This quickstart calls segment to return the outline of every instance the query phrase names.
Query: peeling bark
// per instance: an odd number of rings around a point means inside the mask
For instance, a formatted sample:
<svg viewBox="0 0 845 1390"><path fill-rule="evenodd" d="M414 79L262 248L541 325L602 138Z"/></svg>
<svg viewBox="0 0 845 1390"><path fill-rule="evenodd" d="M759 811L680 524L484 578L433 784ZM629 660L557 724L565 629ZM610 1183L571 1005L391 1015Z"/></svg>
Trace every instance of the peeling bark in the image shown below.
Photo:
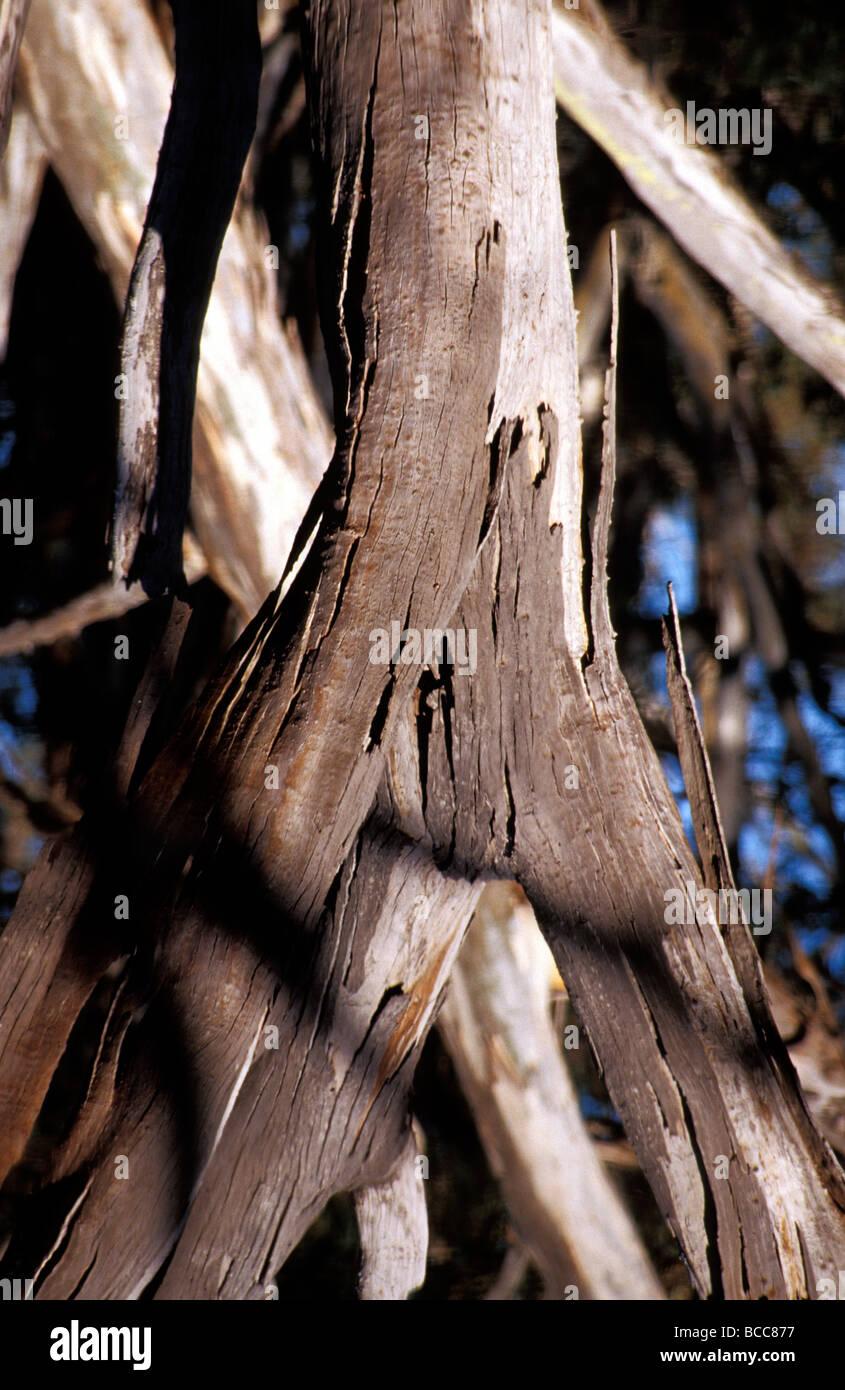
<svg viewBox="0 0 845 1390"><path fill-rule="evenodd" d="M262 1298L265 1285L332 1193L390 1184L407 1142L407 1085L485 878L518 878L527 892L599 1058L613 1099L701 1291L729 1297L801 1297L845 1260L842 1178L803 1110L793 1077L770 1050L766 1000L747 990L749 939L726 938L708 917L674 928L665 921L664 892L700 878L670 795L616 663L603 576L612 490L612 420L606 429L603 486L586 583L582 587L580 443L574 321L558 189L548 5L499 0L481 10L467 0L420 0L408 9L316 0L306 11L309 96L322 180L327 277L324 322L335 386L337 449L284 577L137 788L107 842L118 851L104 872L102 826L86 825L36 865L0 949L9 998L0 1095L8 1163L22 1154L70 1021L127 947L102 929L112 891L131 894L133 957L100 1046L106 1093L122 1039L109 1125L85 1137L84 1191L44 1269L38 1297L136 1297L153 1283L157 1298ZM396 620L404 630L452 626L478 634L477 668L471 680L439 657L423 675L395 649L387 666L370 660L371 632ZM45 935L44 901L53 906L48 961L35 980L25 974ZM114 1155L127 1156L131 1182L114 1181ZM51 989L52 1032L40 1007Z"/></svg>

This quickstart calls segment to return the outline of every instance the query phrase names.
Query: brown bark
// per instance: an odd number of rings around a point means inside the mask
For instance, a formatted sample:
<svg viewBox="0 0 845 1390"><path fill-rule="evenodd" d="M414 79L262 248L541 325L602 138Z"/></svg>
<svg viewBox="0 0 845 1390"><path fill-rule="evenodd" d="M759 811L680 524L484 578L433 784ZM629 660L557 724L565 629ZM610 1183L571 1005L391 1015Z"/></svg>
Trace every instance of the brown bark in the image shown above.
<svg viewBox="0 0 845 1390"><path fill-rule="evenodd" d="M488 408L498 364L497 318L490 318L491 310L500 300L501 261L497 269L496 230L491 224L485 233L484 203L489 197L487 134L475 126L475 112L483 97L480 60L473 63L467 75L456 75L455 82L469 81L470 90L463 102L456 93L455 103L444 102L440 111L432 114L432 123L441 128L438 152L427 166L422 145L411 146L421 158L394 196L386 196L379 210L379 226L374 225L373 212L365 207L363 215L369 225L371 247L379 234L382 240L376 260L385 260L383 304L367 305L371 336L377 323L386 360L395 369L405 363L406 381L414 382L410 368L420 360L423 345L417 340L404 341L404 318L411 288L402 285L404 267L396 262L386 238L386 224L391 213L407 227L419 226L421 236L426 235L425 207L430 201L433 224L445 228L451 215L468 225L462 236L463 255L458 264L446 266L446 248L422 259L422 266L429 266L433 295L439 292L444 325L439 334L440 341L450 337L450 315L464 298L466 306L467 330L482 351L457 350L438 361L431 374L433 384L445 396L448 381L460 400L465 394L473 403L469 420L459 420L457 430L450 418L441 423L432 408L408 412L400 394L387 403L391 413L384 423L385 397L376 395L372 412L364 413L364 390L387 392L379 379L375 378L366 360L356 362L354 381L346 352L355 325L346 326L347 304L342 296L336 307L340 330L336 347L342 373L345 360L348 380L340 396L345 411L342 442L333 481L339 504L344 507L345 475L357 446L359 433L372 428L394 449L397 423L403 434L403 462L420 455L421 479L428 473L428 487L438 491L444 518L457 513L460 500L467 490L466 457L475 455L476 494L475 517L470 513L464 524L464 576L468 573L476 548L490 489L489 445L485 442ZM313 627L319 631L319 613L325 610L329 636L322 653L318 648L308 664L317 671L306 672L307 681L299 682L297 720L291 721L286 742L302 749L305 757L314 756L305 745L308 726L301 721L300 709L305 710L310 697L337 704L339 712L348 700L344 684L335 676L334 684L326 678L333 657L336 669L343 653L336 653L337 641L332 639L333 613L342 588L344 603L350 606L360 624L357 593L365 596L368 583L365 567L372 544L365 533L356 536L353 528L367 522L373 532L390 526L399 534L415 524L418 505L416 498L396 497L396 479L385 469L384 479L372 451L368 451L366 475L356 458L355 485L348 502L349 520L341 530L335 520L327 527L319 545L324 553L334 551L336 559L329 558L315 586L314 567L301 571L285 604L287 623L291 622L289 611L293 606L317 608L318 618ZM389 188L397 184L389 168L396 158L396 141L401 157L413 130L413 116L421 102L419 93L413 91L405 98L406 118L397 129L391 105L401 84L398 35L392 34L388 49L391 75L371 111L372 128L368 133L366 120L362 124L379 38L373 30L362 36L370 46L370 77L362 69L359 82L365 84L356 93L357 106L348 93L346 99L352 108L348 132L326 132L326 154L338 164L332 175L349 179L334 227L339 243L339 280L360 271L353 260L352 230L360 208L362 175L368 175L364 138L376 141L371 131L380 129L379 142L383 142L386 171L380 182ZM396 689L400 709L402 691L411 689L416 675L409 667L402 679L367 662L367 631L382 615L376 607L351 634L364 665L364 676L372 694L369 698L370 708L359 699L356 715L359 729L351 738L341 719L327 719L324 727L330 732L334 750L324 750L323 759L329 784L325 789L325 806L332 807L332 785L341 782L345 772L342 760L354 766L360 782L367 777L374 791L380 771L378 742L367 747L365 735L370 731L385 685L389 692ZM429 567L428 590L432 598L439 588L433 611L429 596L427 619L443 622L449 611L449 585L455 586L450 539L449 553L438 560L424 535L415 537L419 560L415 566L405 554L400 575L396 566L398 551L386 551L387 567L407 590L413 590L414 604L425 598L424 570ZM260 890L269 902L275 897L274 916L295 897L296 872L308 867L306 852L313 837L305 789L300 785L301 810L283 818L289 827L299 823L301 845L287 838L288 864L281 862L275 849L268 844L267 850L282 878L285 869L294 869L282 891L274 896L269 880ZM422 1028L427 1012L438 995L444 949L428 963L417 988L412 981L406 986L410 1001L407 1010ZM335 847L341 835L336 829L330 837L324 831L320 860L310 871L320 885L314 896L322 906L342 853ZM451 191L468 146L482 173L478 194L460 210L454 205ZM264 770L268 757L274 757L266 745L255 751L252 759L257 785L248 795L246 808L264 788ZM435 45L419 54L424 91L434 86ZM388 575L391 610L413 620L415 613L410 592L406 601L394 592ZM350 820L356 830L355 806L366 806L372 795L355 787L346 793ZM452 105L467 109L465 132L458 126L459 148L452 149ZM404 1058L404 1049L412 1045L417 1025L407 1022L397 1035L396 1045L404 1048L396 1065ZM275 713L270 716L277 727L283 720L285 703L292 697L281 692L281 699L274 694ZM246 654L266 623L258 622L241 645ZM296 784L282 775L281 782L287 800L296 792ZM167 828L169 843L179 842L175 819ZM175 929L170 932L168 951L177 951L178 933ZM289 997L279 1000L282 1013L293 1007ZM376 275L369 276L367 289L376 290ZM332 102L335 111L343 112L344 101ZM308 916L300 907L297 916L307 924ZM426 331L438 337L431 318ZM391 353L394 336L399 340L399 351ZM408 49L408 33L403 35L403 49ZM340 757L332 768L333 755L340 749ZM324 78L338 70L330 64ZM451 894L460 896L460 886L453 886ZM178 781L171 784L171 792L178 792ZM155 825L145 827L155 838ZM456 35L465 21L458 18ZM258 861L254 867L256 875L262 872ZM343 631L344 623L336 622L337 631ZM268 618L274 609L271 603L266 610ZM273 998L278 994L278 983L272 989ZM284 775L284 756L278 759ZM314 39L323 38L318 26ZM450 300L448 314L445 304L447 293ZM454 163L454 175L450 178L450 163ZM213 840L219 841L219 832L213 831ZM494 271L488 270L488 256ZM351 633L344 633L348 645Z"/></svg>
<svg viewBox="0 0 845 1390"><path fill-rule="evenodd" d="M711 917L667 928L663 893L699 876L670 796L616 664L604 576L613 469L611 419L586 603L582 593L580 454L574 320L559 199L547 5L500 0L481 16L463 0L421 0L408 10L317 1L306 12L311 110L323 181L328 285L324 319L334 377L339 446L304 533L301 567L267 601L112 829L110 876L102 868L103 827L87 825L35 867L0 951L8 997L0 1098L10 1163L23 1151L69 1022L125 945L102 933L112 891L130 894L135 955L101 1047L108 1091L124 1033L111 1128L86 1133L98 1160L38 1293L45 1297L132 1297L162 1273L157 1297L256 1298L332 1191L401 1185L409 1077L485 875L517 877L527 891L601 1062L614 1100L701 1291L737 1296L801 1297L845 1258L841 1176L802 1108L793 1077L770 1051L767 1003L749 984L748 937L726 940ZM405 629L452 625L478 634L478 668L470 680L438 658L423 677L395 651L387 668L369 661L371 631L395 620ZM45 938L44 898L54 905L46 967L24 976ZM128 1156L131 1182L114 1181L113 1156Z"/></svg>

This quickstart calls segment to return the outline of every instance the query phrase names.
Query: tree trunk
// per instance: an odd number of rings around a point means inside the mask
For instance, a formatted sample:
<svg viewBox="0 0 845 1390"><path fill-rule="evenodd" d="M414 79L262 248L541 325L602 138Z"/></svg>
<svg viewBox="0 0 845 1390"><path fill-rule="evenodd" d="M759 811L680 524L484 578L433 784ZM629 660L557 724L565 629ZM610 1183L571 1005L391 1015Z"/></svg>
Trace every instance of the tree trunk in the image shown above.
<svg viewBox="0 0 845 1390"><path fill-rule="evenodd" d="M662 774L617 666L606 600L606 553L612 489L613 372L604 477L585 594L582 588L580 443L574 318L560 205L547 2L422 0L406 7L315 0L305 14L309 95L323 194L326 337L334 380L338 449L303 532L300 559L242 636L221 671L132 793L128 811L103 809L113 858L104 865L102 823L41 857L0 946L5 999L1 1105L9 1164L22 1153L73 1017L118 956L135 951L116 990L90 1092L93 1110L117 1096L109 1127L92 1122L64 1163L86 1166L82 1195L45 1266L39 1297L133 1297L157 1280L157 1298L263 1298L266 1284L333 1191L377 1187L392 1212L387 1235L419 1229L407 1199L407 1085L484 878L517 878L527 892L601 1063L614 1101L701 1292L733 1297L803 1297L845 1260L842 1174L808 1118L748 961L748 930L723 935L711 912L682 927L666 924L665 893L701 880ZM472 675L436 654L421 677L413 633L447 625L478 640ZM130 943L104 930L114 893L132 902ZM384 664L373 660L373 633L396 622L403 637ZM381 1228L367 1201L358 1204L368 1233ZM114 1161L126 1160L130 1181L115 1180Z"/></svg>

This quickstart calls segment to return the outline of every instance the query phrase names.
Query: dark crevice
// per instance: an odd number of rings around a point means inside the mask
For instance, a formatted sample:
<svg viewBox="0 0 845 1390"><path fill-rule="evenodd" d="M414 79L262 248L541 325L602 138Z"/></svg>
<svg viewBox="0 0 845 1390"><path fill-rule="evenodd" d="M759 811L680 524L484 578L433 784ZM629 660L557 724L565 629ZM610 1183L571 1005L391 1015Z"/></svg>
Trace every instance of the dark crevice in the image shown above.
<svg viewBox="0 0 845 1390"><path fill-rule="evenodd" d="M723 1301L724 1295L719 1247L717 1206L710 1184L704 1158L699 1145L694 1123L687 1101L679 1082L677 1082L686 1130L689 1136L690 1146L700 1173L704 1197L704 1225L707 1242L707 1259L711 1282L710 1297L716 1300ZM652 1017L661 1054L671 1074L675 1074L667 1059ZM738 1211L736 1217L742 1243L741 1220ZM743 1259L743 1287L747 1283Z"/></svg>
<svg viewBox="0 0 845 1390"><path fill-rule="evenodd" d="M413 596L412 593L409 597L406 612L400 633L399 644L396 651L391 654L391 668L395 669L409 640L410 619Z"/></svg>
<svg viewBox="0 0 845 1390"><path fill-rule="evenodd" d="M453 790L452 796L453 812L451 817L449 846L444 855L438 854L435 861L442 870L453 862L456 840L456 814L458 803L458 796L455 781L455 772L453 744L455 699L451 663L448 659L449 651L442 651L443 660L439 667L440 685L442 693L441 706L445 751L448 765L449 775Z"/></svg>
<svg viewBox="0 0 845 1390"><path fill-rule="evenodd" d="M493 642L492 649L495 654L498 640L498 611L500 600L500 587L502 554L501 533L496 552L496 564L493 582L493 590L492 601L490 605L491 625Z"/></svg>
<svg viewBox="0 0 845 1390"><path fill-rule="evenodd" d="M518 420L512 428L506 420L500 424L488 448L489 475L487 496L476 548L481 548L498 510L504 484L506 460L513 455L515 446L513 441L518 429L521 437L521 421Z"/></svg>
<svg viewBox="0 0 845 1390"><path fill-rule="evenodd" d="M523 437L523 422L521 417L517 417L511 431L510 441L508 451L508 459L513 458L519 447Z"/></svg>
<svg viewBox="0 0 845 1390"><path fill-rule="evenodd" d="M49 1179L49 1162L73 1134L101 1058L101 1045L111 1021L112 1005L124 983L122 971L104 970L102 977L93 987L69 1032L64 1050L55 1065L49 1085L23 1155L7 1177L3 1188L14 1194L17 1185L26 1190Z"/></svg>
<svg viewBox="0 0 845 1390"><path fill-rule="evenodd" d="M385 989L377 1007L370 1020L364 1037L354 1053L348 1070L350 1074L354 1073L358 1058L367 1046L370 1038L382 1014L392 999L403 995L404 991L403 985L401 982Z"/></svg>
<svg viewBox="0 0 845 1390"><path fill-rule="evenodd" d="M153 1301L169 1270L174 1258L182 1228L180 1227L177 1231L170 1247L161 1263L141 1292L138 1301L147 1302Z"/></svg>
<svg viewBox="0 0 845 1390"><path fill-rule="evenodd" d="M746 1259L746 1250L742 1220L738 1216L737 1221L737 1225L740 1242L740 1255L741 1277L742 1294L743 1298L749 1298L750 1283L749 1274Z"/></svg>
<svg viewBox="0 0 845 1390"><path fill-rule="evenodd" d="M553 449L555 429L554 417L545 404L541 404L538 410L538 418L540 431L541 461L538 471L533 480L533 487L537 490L548 475Z"/></svg>
<svg viewBox="0 0 845 1390"><path fill-rule="evenodd" d="M374 356L366 361L366 368L360 388L359 405L347 452L345 490L342 498L337 499L334 504L338 517L338 524L342 526L346 518L355 475L355 460L360 424L366 412L368 399L377 364L378 336L378 320L376 318ZM370 516L375 500L375 495L370 504Z"/></svg>
<svg viewBox="0 0 845 1390"><path fill-rule="evenodd" d="M390 703L396 680L395 668L391 666L389 678L380 698L369 729L367 745L367 751L373 747L379 745L389 712Z"/></svg>
<svg viewBox="0 0 845 1390"><path fill-rule="evenodd" d="M355 536L351 544L345 560L343 571L336 595L332 613L328 624L323 635L323 640L329 635L337 619L349 581L352 566L359 543L359 537ZM301 672L305 665L309 650L307 648L297 672L296 682L298 686Z"/></svg>
<svg viewBox="0 0 845 1390"><path fill-rule="evenodd" d="M581 509L581 537L583 562L581 578L582 602L588 640L586 650L581 658L581 669L583 674L593 662L595 657L595 638L592 622L593 611L592 604L592 594L594 563L593 542L594 520L591 526L586 499ZM596 503L596 513L598 506L598 497Z"/></svg>
<svg viewBox="0 0 845 1390"><path fill-rule="evenodd" d="M336 452L327 466L298 527L277 589L273 594L274 602L270 612L275 610L275 596L299 560L311 535L320 526L325 536L329 528L327 522L332 522L331 529L336 529L338 522L337 514L341 504L340 500L342 483Z"/></svg>
<svg viewBox="0 0 845 1390"><path fill-rule="evenodd" d="M818 1291L812 1280L813 1264L812 1258L801 1226L796 1221L795 1229L801 1253L805 1287L808 1298L812 1299ZM785 1287L787 1282L784 1277Z"/></svg>
<svg viewBox="0 0 845 1390"><path fill-rule="evenodd" d="M68 1301L74 1300L96 1262L97 1258L97 1253L95 1252L91 1259L84 1269L76 1284L67 1296Z"/></svg>
<svg viewBox="0 0 845 1390"><path fill-rule="evenodd" d="M380 31L374 64L373 77L367 99L367 107L364 125L364 148L361 166L359 201L351 232L345 291L341 307L343 326L352 362L366 363L369 355L367 351L367 323L365 311L370 245L374 157L373 114L377 82L381 40ZM362 407L355 413L360 421L366 396L368 370L359 383L359 400ZM350 380L349 401L353 398L352 385Z"/></svg>
<svg viewBox="0 0 845 1390"><path fill-rule="evenodd" d="M429 699L437 688L437 683L431 671L427 668L423 673L418 686L418 703L416 725L422 815L425 820L427 805L427 793L429 754L429 746L433 721L433 709Z"/></svg>
<svg viewBox="0 0 845 1390"><path fill-rule="evenodd" d="M419 1044L415 1044L404 1053L398 1063L384 1078L381 1084L380 1091L381 1096L390 1089L402 1070L409 1065L411 1061L416 1059L418 1055ZM368 1142L367 1154L369 1154L373 1141L371 1137Z"/></svg>
<svg viewBox="0 0 845 1390"><path fill-rule="evenodd" d="M447 652L443 654L446 658L440 666L440 683L443 694L442 710L444 729L445 748L450 778L454 788L455 780L455 771L452 741L453 735L453 722L452 717L455 706L455 701L451 667ZM446 643L444 638L444 648Z"/></svg>
<svg viewBox="0 0 845 1390"><path fill-rule="evenodd" d="M504 783L508 808L508 812L506 820L505 836L504 857L509 859L513 854L515 843L515 821L516 815L507 759L505 759L503 771Z"/></svg>
<svg viewBox="0 0 845 1390"><path fill-rule="evenodd" d="M0 1274L5 1278L32 1278L34 1271L39 1270L34 1298L38 1300L39 1290L63 1258L85 1204L84 1192L89 1179L88 1170L79 1170L34 1194L5 1195L0 1205L3 1221L3 1252ZM26 1210L23 1203L27 1200L35 1204L35 1221L31 1219L32 1209Z"/></svg>
<svg viewBox="0 0 845 1390"><path fill-rule="evenodd" d="M400 634L399 645L396 651L391 654L389 680L381 695L371 723L366 746L366 751L380 744L389 712L391 698L397 679L397 668L408 639L408 633L412 598L410 596L403 626Z"/></svg>
<svg viewBox="0 0 845 1390"><path fill-rule="evenodd" d="M267 1281L269 1269L275 1264L274 1252L278 1244L281 1231L297 1189L301 1176L301 1164L298 1164L296 1177L290 1188L288 1195L277 1218L271 1239L268 1246L268 1254L263 1263L259 1277L259 1283L263 1285Z"/></svg>
<svg viewBox="0 0 845 1390"><path fill-rule="evenodd" d="M338 914L338 903L345 872L349 885L353 881L360 862L361 850L361 838L359 833L352 848L351 855L351 860L339 867L329 888L325 901L324 914L327 919L334 919ZM347 900L349 895L349 888L347 887Z"/></svg>
<svg viewBox="0 0 845 1390"><path fill-rule="evenodd" d="M489 255L490 233L487 231L481 233L474 246L474 262L475 268L474 279L471 294L471 304L474 303L476 293L479 281L480 272L479 263L479 253L482 243L486 242L485 257L486 264L489 264Z"/></svg>

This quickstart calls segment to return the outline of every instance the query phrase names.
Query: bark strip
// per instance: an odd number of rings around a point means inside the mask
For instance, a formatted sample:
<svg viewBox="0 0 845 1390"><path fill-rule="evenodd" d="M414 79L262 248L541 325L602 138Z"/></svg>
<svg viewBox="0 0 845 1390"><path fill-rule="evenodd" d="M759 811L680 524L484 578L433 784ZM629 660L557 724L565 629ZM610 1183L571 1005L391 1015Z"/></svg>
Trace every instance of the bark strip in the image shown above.
<svg viewBox="0 0 845 1390"><path fill-rule="evenodd" d="M217 583L234 599L244 622L251 618L278 580L299 521L331 455L332 439L298 342L281 326L276 292L266 255L270 236L261 217L239 202L225 236L203 331L193 436L192 526ZM168 111L174 75L146 5L115 0L34 0L20 57L20 97L34 120L52 166L107 272L116 298L123 306L142 231ZM150 401L152 429L157 419L156 402Z"/></svg>
<svg viewBox="0 0 845 1390"><path fill-rule="evenodd" d="M111 542L115 578L128 584L139 577L148 593L156 596L184 583L180 555L190 493L192 429L200 338L217 262L255 126L261 61L256 17L247 5L208 0L200 15L191 3L173 0L176 69L173 95L144 228L129 286L121 352L123 385L117 455L118 479Z"/></svg>

